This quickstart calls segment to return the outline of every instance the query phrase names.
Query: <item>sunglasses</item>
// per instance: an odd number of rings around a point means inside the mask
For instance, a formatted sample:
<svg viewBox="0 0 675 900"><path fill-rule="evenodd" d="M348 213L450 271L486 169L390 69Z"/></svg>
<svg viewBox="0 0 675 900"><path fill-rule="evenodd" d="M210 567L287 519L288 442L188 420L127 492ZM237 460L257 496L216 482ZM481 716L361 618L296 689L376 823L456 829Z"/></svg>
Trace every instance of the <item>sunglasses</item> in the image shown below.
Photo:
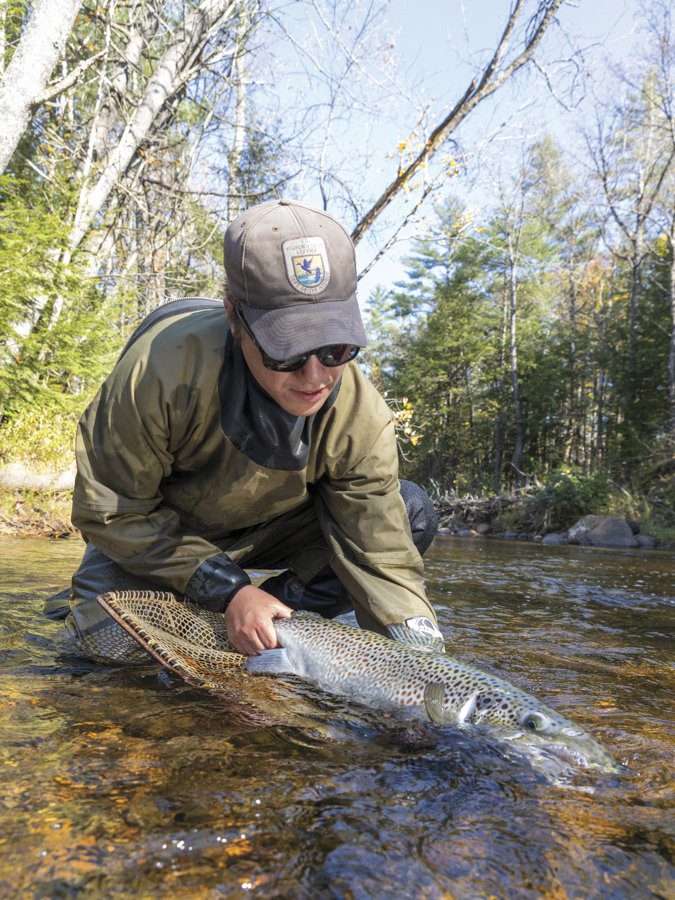
<svg viewBox="0 0 675 900"><path fill-rule="evenodd" d="M358 354L361 348L357 345L347 344L336 344L326 345L295 356L290 357L285 360L276 360L268 356L255 337L250 327L241 313L236 309L237 315L245 330L259 351L264 365L268 369L279 372L292 372L303 368L311 356L315 355L323 366L331 368L343 365L354 359Z"/></svg>

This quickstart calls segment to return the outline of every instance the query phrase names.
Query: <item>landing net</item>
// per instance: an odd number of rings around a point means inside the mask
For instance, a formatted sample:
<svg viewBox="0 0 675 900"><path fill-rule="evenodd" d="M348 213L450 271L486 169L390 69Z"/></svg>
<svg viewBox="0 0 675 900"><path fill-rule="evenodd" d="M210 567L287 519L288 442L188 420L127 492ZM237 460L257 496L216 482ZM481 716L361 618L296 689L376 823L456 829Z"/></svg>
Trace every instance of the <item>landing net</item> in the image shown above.
<svg viewBox="0 0 675 900"><path fill-rule="evenodd" d="M163 665L192 685L214 689L223 688L234 671L242 668L246 658L235 651L229 643L223 614L209 611L188 600L180 600L171 592L137 591L114 591L98 596L97 601L110 616L144 648Z"/></svg>

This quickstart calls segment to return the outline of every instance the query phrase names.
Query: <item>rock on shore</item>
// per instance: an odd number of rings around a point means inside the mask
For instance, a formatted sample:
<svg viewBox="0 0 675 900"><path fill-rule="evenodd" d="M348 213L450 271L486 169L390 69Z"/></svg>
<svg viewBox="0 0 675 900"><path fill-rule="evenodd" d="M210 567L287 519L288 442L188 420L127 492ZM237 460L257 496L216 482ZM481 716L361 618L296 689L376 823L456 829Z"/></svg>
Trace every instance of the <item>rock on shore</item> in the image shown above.
<svg viewBox="0 0 675 900"><path fill-rule="evenodd" d="M547 534L543 539L543 543L547 545L575 544L585 546L627 548L642 548L651 549L656 547L657 542L655 538L649 535L639 534L639 525L635 523L629 523L625 518L621 517L594 515L588 515L581 518L578 522L565 532Z"/></svg>
<svg viewBox="0 0 675 900"><path fill-rule="evenodd" d="M490 536L506 540L535 541L550 546L572 544L584 546L651 549L657 546L657 540L652 536L640 533L640 524L621 517L602 515L585 515L567 530L545 534L546 535L495 529L492 521L486 521L486 509L469 510L453 510L451 514L441 518L440 534L468 537ZM483 521L476 521L479 515ZM494 518L499 519L499 511Z"/></svg>

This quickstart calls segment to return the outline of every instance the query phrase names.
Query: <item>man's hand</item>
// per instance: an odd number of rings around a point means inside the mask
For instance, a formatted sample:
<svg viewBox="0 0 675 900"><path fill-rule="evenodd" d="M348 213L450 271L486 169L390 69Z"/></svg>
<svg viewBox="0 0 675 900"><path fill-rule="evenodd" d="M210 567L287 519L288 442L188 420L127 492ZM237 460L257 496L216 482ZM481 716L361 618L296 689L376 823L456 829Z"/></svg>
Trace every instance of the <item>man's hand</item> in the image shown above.
<svg viewBox="0 0 675 900"><path fill-rule="evenodd" d="M278 645L273 623L273 619L290 617L293 610L272 595L252 585L246 585L238 590L227 607L225 615L229 641L238 652L249 656L255 655L266 649L275 649Z"/></svg>

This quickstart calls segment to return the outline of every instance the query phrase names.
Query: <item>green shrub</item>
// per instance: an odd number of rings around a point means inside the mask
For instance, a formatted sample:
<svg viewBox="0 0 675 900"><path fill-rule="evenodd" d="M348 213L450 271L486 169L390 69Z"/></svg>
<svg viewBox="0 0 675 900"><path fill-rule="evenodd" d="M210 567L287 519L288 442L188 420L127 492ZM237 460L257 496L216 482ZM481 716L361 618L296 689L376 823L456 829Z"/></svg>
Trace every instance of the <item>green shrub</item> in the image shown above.
<svg viewBox="0 0 675 900"><path fill-rule="evenodd" d="M521 504L512 506L502 511L492 522L492 530L496 532L528 532L532 530L533 525L528 507L528 503L525 498Z"/></svg>
<svg viewBox="0 0 675 900"><path fill-rule="evenodd" d="M609 483L605 474L584 475L570 471L556 471L549 476L543 486L526 504L526 516L531 527L540 532L563 530L571 526L581 517L585 515L604 511L609 497Z"/></svg>
<svg viewBox="0 0 675 900"><path fill-rule="evenodd" d="M25 408L22 413L4 422L0 427L0 464L20 462L37 469L64 470L74 462L74 441L77 422L81 413L82 399L69 410L56 410L38 402L33 409Z"/></svg>

